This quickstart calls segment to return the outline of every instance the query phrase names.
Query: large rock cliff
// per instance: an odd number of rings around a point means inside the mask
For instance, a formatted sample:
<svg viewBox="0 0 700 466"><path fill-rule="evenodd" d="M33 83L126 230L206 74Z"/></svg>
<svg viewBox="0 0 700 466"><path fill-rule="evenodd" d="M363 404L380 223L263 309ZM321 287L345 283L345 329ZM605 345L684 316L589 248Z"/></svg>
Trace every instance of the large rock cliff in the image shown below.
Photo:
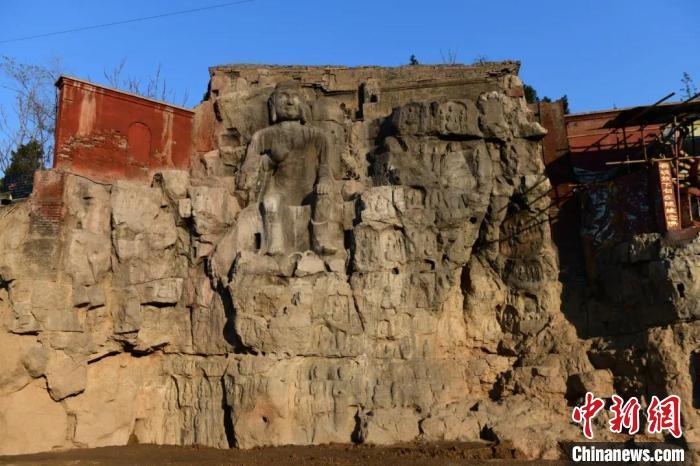
<svg viewBox="0 0 700 466"><path fill-rule="evenodd" d="M612 390L613 377L622 377L619 351L604 360L606 339L584 339L562 311L557 257L548 231L548 189L539 144L544 132L527 111L515 63L498 63L472 67L332 68L230 66L213 68L208 94L196 110L193 154L190 170L159 170L147 181L96 182L78 173L51 171L38 174L42 183L29 201L0 210L0 433L0 455L64 448L121 445L130 442L228 447L356 442L387 444L416 440L500 440L533 457L557 457L558 441L580 438L580 428L569 423L573 380ZM667 340L690 347L698 340L689 333L658 328L648 333L647 346L661 348ZM648 363L667 367L662 349Z"/></svg>

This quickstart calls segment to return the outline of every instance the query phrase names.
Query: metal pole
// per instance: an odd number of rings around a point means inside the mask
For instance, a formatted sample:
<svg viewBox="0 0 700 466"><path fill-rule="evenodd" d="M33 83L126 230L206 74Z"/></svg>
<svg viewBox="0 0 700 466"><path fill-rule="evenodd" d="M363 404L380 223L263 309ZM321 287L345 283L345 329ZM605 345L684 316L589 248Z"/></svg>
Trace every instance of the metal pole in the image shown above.
<svg viewBox="0 0 700 466"><path fill-rule="evenodd" d="M696 156L695 137L695 132L694 134L695 126L695 121L691 121L691 148L692 156Z"/></svg>
<svg viewBox="0 0 700 466"><path fill-rule="evenodd" d="M643 160L630 160L629 162L623 161L618 161L606 162L605 165L612 165L635 164L642 164L648 162ZM649 162L654 162L673 161L676 159L672 157L668 157L664 158L658 158L650 159ZM700 159L700 156L690 156L686 157L678 157L678 160L695 160Z"/></svg>
<svg viewBox="0 0 700 466"><path fill-rule="evenodd" d="M639 119L650 111L655 107L674 96L676 92L672 92L667 95L654 103L650 106L646 108L641 112L626 122L629 127L634 121L639 120Z"/></svg>
<svg viewBox="0 0 700 466"><path fill-rule="evenodd" d="M677 125L677 117L675 116L673 117L676 134L674 148L674 152L676 175L676 191L677 205L678 219L681 229L683 229L681 209L680 177L679 165L680 149L680 138L681 132Z"/></svg>
<svg viewBox="0 0 700 466"><path fill-rule="evenodd" d="M630 161L629 156L629 151L628 144L627 140L628 140L625 127L622 127L623 139L623 143L625 150L625 158L628 163Z"/></svg>

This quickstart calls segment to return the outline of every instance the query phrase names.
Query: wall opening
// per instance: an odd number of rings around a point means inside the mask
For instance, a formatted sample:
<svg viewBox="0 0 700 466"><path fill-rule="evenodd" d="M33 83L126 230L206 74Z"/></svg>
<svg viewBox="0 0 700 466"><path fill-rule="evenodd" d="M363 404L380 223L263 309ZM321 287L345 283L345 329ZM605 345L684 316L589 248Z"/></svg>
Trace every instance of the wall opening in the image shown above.
<svg viewBox="0 0 700 466"><path fill-rule="evenodd" d="M680 297L683 298L685 297L685 287L683 283L678 283L676 286L677 289Z"/></svg>

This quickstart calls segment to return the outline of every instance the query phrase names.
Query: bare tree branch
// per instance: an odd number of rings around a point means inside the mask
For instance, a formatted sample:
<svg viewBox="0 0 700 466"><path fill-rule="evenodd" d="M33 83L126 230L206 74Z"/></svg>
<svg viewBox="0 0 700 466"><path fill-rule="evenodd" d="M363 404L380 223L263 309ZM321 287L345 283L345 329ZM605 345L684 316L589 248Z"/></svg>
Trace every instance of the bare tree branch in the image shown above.
<svg viewBox="0 0 700 466"><path fill-rule="evenodd" d="M44 165L48 164L53 150L55 118L55 96L54 83L59 76L62 68L59 60L53 60L46 66L19 63L11 57L3 56L0 59L0 74L5 82L3 88L12 91L15 95L13 104L9 106L15 118L9 119L7 108L0 107L0 170L4 171L10 162L11 154L20 146L33 140L38 142L44 149Z"/></svg>
<svg viewBox="0 0 700 466"><path fill-rule="evenodd" d="M118 65L111 70L102 70L105 78L110 86L122 90L149 98L170 102L174 102L178 99L176 93L168 87L167 80L162 75L162 65L158 64L154 72L145 82L138 78L132 75L124 76L124 72L126 63L126 59L122 59ZM186 91L183 100L183 106L186 105L188 96Z"/></svg>
<svg viewBox="0 0 700 466"><path fill-rule="evenodd" d="M442 50L440 50L441 59L443 64L453 65L457 64L458 50L459 49L451 50L453 49L448 49L444 54Z"/></svg>
<svg viewBox="0 0 700 466"><path fill-rule="evenodd" d="M698 90L697 86L695 84L694 80L688 72L683 72L682 78L681 80L682 86L681 90L684 100L690 99L697 94Z"/></svg>
<svg viewBox="0 0 700 466"><path fill-rule="evenodd" d="M487 56L483 54L480 54L476 56L473 61L473 64L478 65L482 65L488 63L488 59L489 60Z"/></svg>

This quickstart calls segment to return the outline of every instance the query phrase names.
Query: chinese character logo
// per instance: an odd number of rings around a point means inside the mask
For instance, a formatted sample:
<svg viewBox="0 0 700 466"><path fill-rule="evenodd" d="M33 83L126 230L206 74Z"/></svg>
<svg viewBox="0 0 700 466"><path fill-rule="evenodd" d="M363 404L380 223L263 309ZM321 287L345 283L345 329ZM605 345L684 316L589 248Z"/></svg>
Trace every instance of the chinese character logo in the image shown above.
<svg viewBox="0 0 700 466"><path fill-rule="evenodd" d="M609 422L609 428L612 433L622 433L622 428L627 428L630 435L636 434L639 430L639 413L641 405L640 404L636 397L632 397L626 403L622 398L617 395L612 396L613 403L610 409L612 411L613 415Z"/></svg>
<svg viewBox="0 0 700 466"><path fill-rule="evenodd" d="M653 396L647 410L648 428L648 433L660 433L666 430L676 438L680 438L682 434L680 419L680 398L675 395L670 395L660 401L657 396Z"/></svg>
<svg viewBox="0 0 700 466"><path fill-rule="evenodd" d="M583 406L575 407L572 414L573 421L583 425L583 433L586 438L591 439L593 438L592 427L592 420L603 408L605 404L603 400L595 397L592 393L587 392L585 396L585 401Z"/></svg>
<svg viewBox="0 0 700 466"><path fill-rule="evenodd" d="M656 434L666 431L676 438L680 438L682 434L680 407L681 398L676 395L670 395L662 400L653 395L646 411L647 421L647 433ZM612 404L609 409L612 414L608 422L609 430L614 433L623 433L623 427L632 436L640 431L640 418L641 404L637 398L633 397L626 401L617 395L612 395ZM588 439L593 439L592 422L595 417L605 406L604 400L596 397L591 393L587 391L583 405L575 407L572 413L572 418L574 422L582 425L583 435Z"/></svg>

